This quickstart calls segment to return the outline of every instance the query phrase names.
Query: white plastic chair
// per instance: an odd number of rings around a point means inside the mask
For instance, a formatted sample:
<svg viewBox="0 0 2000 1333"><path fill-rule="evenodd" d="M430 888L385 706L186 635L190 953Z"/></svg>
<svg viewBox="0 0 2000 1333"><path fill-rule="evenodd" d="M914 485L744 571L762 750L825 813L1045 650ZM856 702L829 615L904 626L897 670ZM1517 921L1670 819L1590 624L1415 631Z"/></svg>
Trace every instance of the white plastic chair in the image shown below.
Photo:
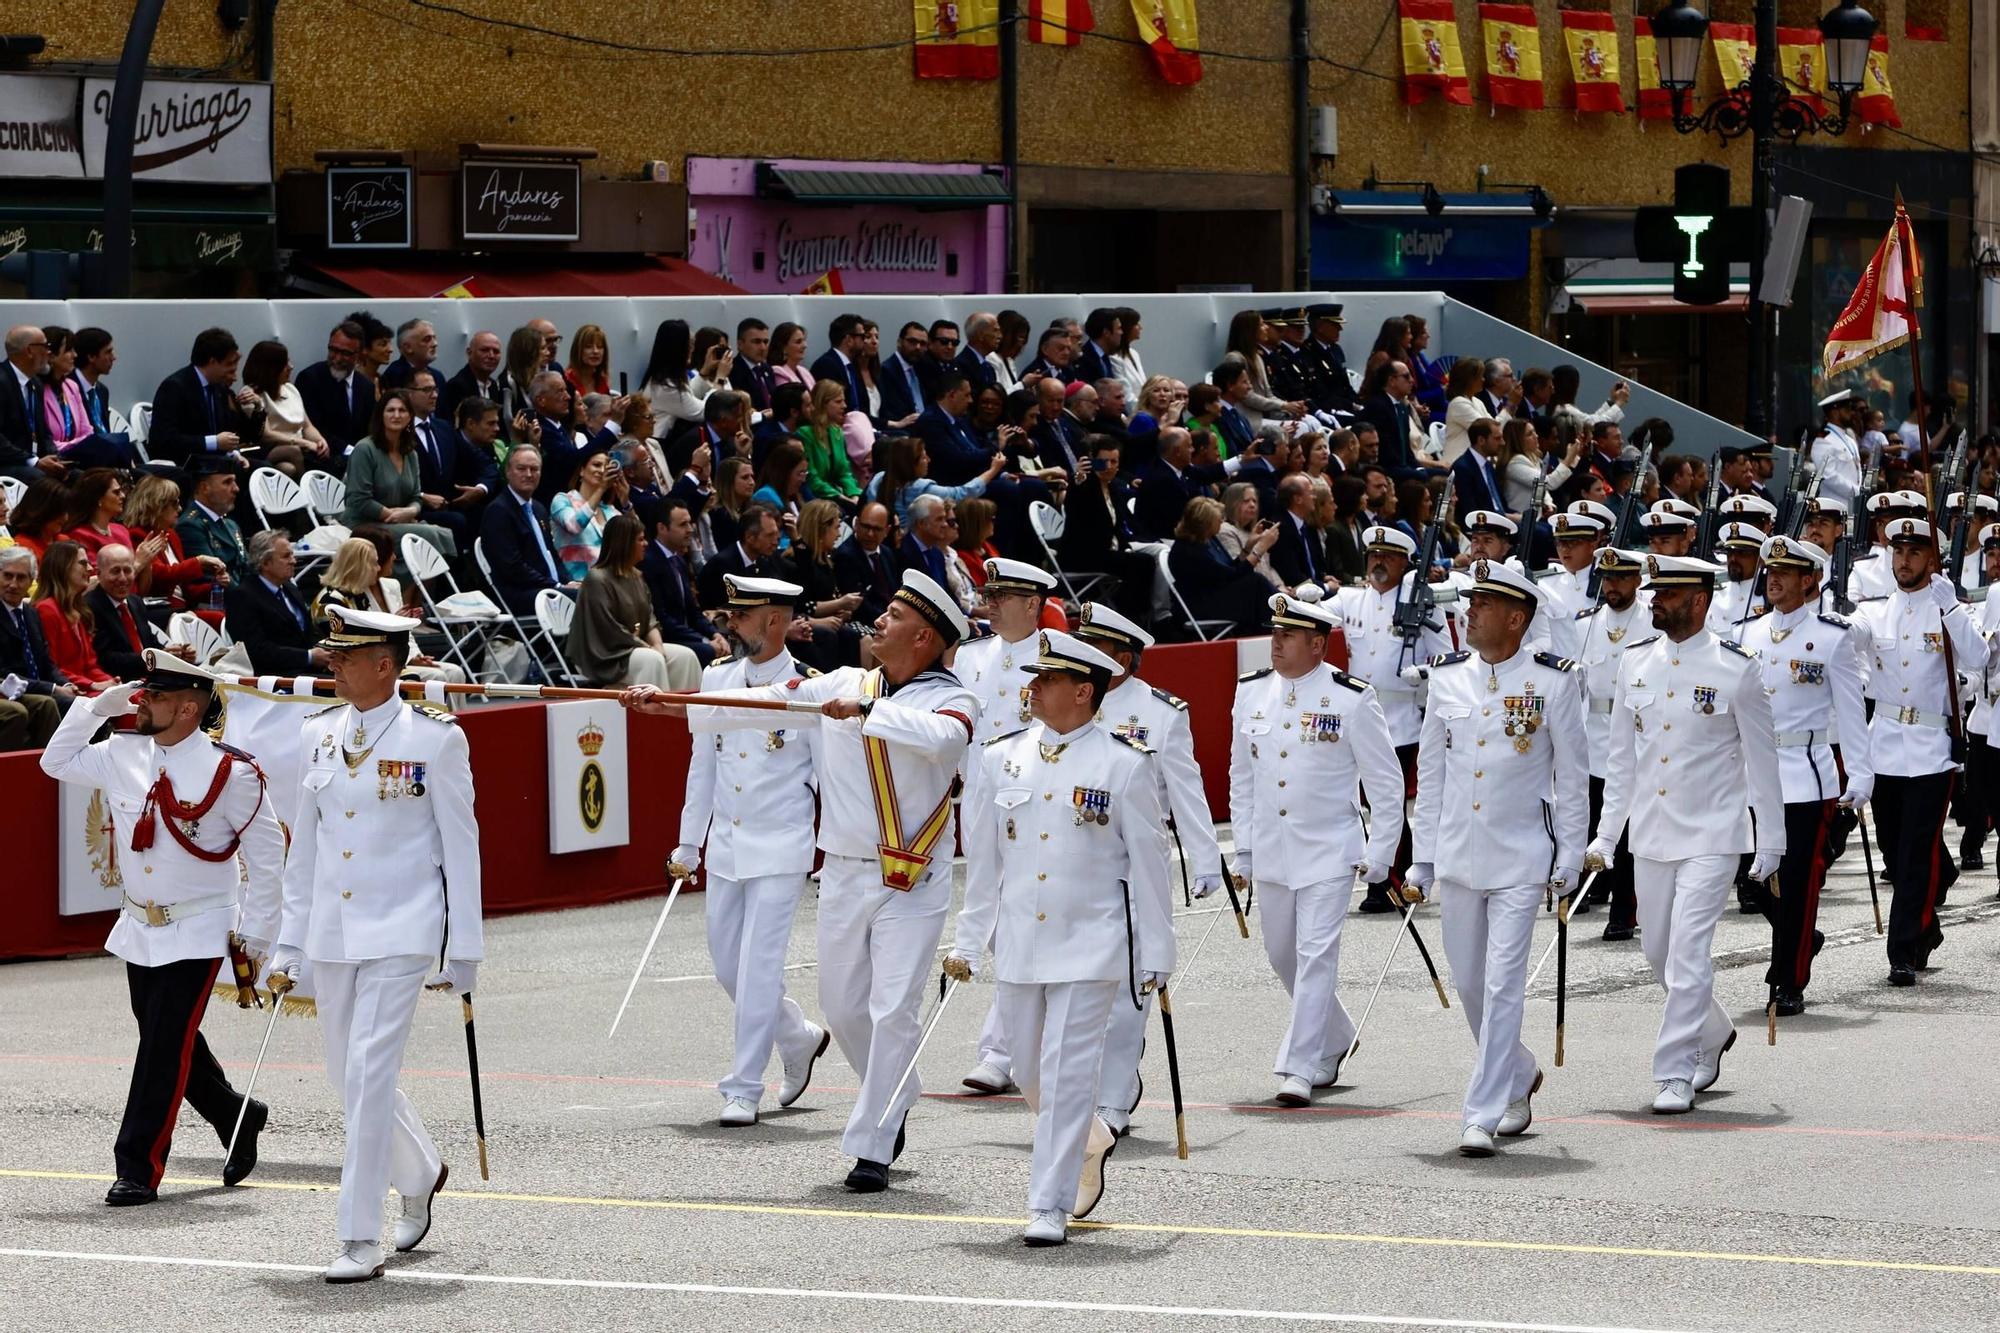
<svg viewBox="0 0 2000 1333"><path fill-rule="evenodd" d="M1071 601L1080 605L1089 591L1110 577L1106 572L1064 571L1055 549L1065 530L1066 518L1062 511L1043 501L1033 501L1029 507L1030 524L1047 559Z"/></svg>
<svg viewBox="0 0 2000 1333"><path fill-rule="evenodd" d="M342 523L346 493L345 481L330 473L319 470L308 470L301 479L299 486L304 495L306 505L320 524Z"/></svg>
<svg viewBox="0 0 2000 1333"><path fill-rule="evenodd" d="M464 669L468 681L488 682L502 679L498 670L477 671L473 660L484 660L493 630L508 622L507 614L479 592L466 593L459 587L441 552L420 536L413 533L403 535L398 550L412 577L433 625L445 637L448 653ZM441 580L451 591L442 599L433 594L432 584Z"/></svg>
<svg viewBox="0 0 2000 1333"><path fill-rule="evenodd" d="M553 667L567 674L567 667L560 642L551 637L538 617L532 630L503 601L500 606L515 629L518 640L528 648L542 664L545 671ZM490 565L485 555L482 538L474 538L473 554L478 568L488 587L497 588Z"/></svg>
<svg viewBox="0 0 2000 1333"><path fill-rule="evenodd" d="M1197 619L1175 584L1169 561L1171 545L1161 545L1157 555L1158 577L1168 592L1177 611L1201 641L1208 642L1225 637L1235 622L1227 619Z"/></svg>
<svg viewBox="0 0 2000 1333"><path fill-rule="evenodd" d="M1428 433L1431 450L1434 456L1442 457L1446 431L1445 422L1439 421L1430 424Z"/></svg>
<svg viewBox="0 0 2000 1333"><path fill-rule="evenodd" d="M273 528L272 518L303 511L318 525L317 517L296 482L276 468L260 467L253 470L250 477L249 491L252 507L261 527L268 529ZM294 546L299 572L310 569L323 562L331 562L330 550L312 550L296 542Z"/></svg>
<svg viewBox="0 0 2000 1333"><path fill-rule="evenodd" d="M165 636L169 645L184 645L194 649L196 664L207 666L227 651L228 643L217 630L192 612L184 611L171 616Z"/></svg>
<svg viewBox="0 0 2000 1333"><path fill-rule="evenodd" d="M28 488L26 483L12 476L0 476L0 493L4 493L9 511L18 506Z"/></svg>
<svg viewBox="0 0 2000 1333"><path fill-rule="evenodd" d="M145 448L150 432L150 425L153 409L151 400L134 402L129 418L129 431L132 442L138 449L142 457L148 458Z"/></svg>
<svg viewBox="0 0 2000 1333"><path fill-rule="evenodd" d="M540 589L535 598L535 613L542 634L555 643L565 642L574 616L575 603L558 589ZM558 651L556 658L557 668L568 684L577 685L579 680L562 653Z"/></svg>

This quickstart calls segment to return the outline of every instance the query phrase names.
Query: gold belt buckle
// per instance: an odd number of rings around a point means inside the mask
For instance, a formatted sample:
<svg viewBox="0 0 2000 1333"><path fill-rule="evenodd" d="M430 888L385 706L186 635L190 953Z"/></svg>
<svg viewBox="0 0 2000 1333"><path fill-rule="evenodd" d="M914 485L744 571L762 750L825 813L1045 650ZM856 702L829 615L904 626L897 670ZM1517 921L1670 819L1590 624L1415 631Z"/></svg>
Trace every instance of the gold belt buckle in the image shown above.
<svg viewBox="0 0 2000 1333"><path fill-rule="evenodd" d="M169 916L166 908L149 899L144 905L146 913L147 924L152 927L162 927L169 924Z"/></svg>

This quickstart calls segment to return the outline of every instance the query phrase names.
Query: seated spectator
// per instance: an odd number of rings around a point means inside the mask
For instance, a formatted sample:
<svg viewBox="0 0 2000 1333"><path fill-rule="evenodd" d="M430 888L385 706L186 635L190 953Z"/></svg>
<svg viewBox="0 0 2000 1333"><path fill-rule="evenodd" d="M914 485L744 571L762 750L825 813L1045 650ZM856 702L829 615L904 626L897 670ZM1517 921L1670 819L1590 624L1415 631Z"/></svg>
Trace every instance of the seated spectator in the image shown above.
<svg viewBox="0 0 2000 1333"><path fill-rule="evenodd" d="M1023 383L1031 383L1040 378L1049 378L1067 385L1078 377L1071 366L1077 349L1066 328L1060 322L1041 333L1037 347L1037 355L1021 373Z"/></svg>
<svg viewBox="0 0 2000 1333"><path fill-rule="evenodd" d="M1047 475L1042 469L1053 471L1065 478L1072 477L1083 464L1088 452L1085 440L1089 432L1080 418L1070 411L1064 382L1053 377L1045 377L1037 381L1033 390L1037 407L1036 424L1029 428L1029 439L1033 442L1035 469L1038 475Z"/></svg>
<svg viewBox="0 0 2000 1333"><path fill-rule="evenodd" d="M815 382L814 372L806 367L807 335L802 326L788 321L780 323L771 330L770 356L771 376L775 385L796 384L809 393Z"/></svg>
<svg viewBox="0 0 2000 1333"><path fill-rule="evenodd" d="M391 389L378 400L368 437L356 445L348 461L342 522L350 529L368 523L382 524L398 536L416 534L449 559L460 553L451 529L423 520L427 501L442 501L443 497L424 493L422 485L421 442L416 431L414 403L407 390Z"/></svg>
<svg viewBox="0 0 2000 1333"><path fill-rule="evenodd" d="M991 541L996 510L992 502L983 498L961 500L956 507L957 529L952 541L953 548L973 586L983 589L986 580L985 561L1001 554Z"/></svg>
<svg viewBox="0 0 2000 1333"><path fill-rule="evenodd" d="M1241 559L1260 574L1274 591L1284 589L1284 583L1271 564L1270 551L1280 535L1276 523L1260 519L1259 498L1255 487L1246 482L1234 482L1224 491L1221 502L1225 519L1217 534L1225 553L1232 559Z"/></svg>
<svg viewBox="0 0 2000 1333"><path fill-rule="evenodd" d="M783 535L779 549L788 549L796 530L799 513L804 503L810 499L810 474L803 446L797 440L787 440L772 450L759 473L759 485L752 497L755 502L768 506L779 514Z"/></svg>
<svg viewBox="0 0 2000 1333"><path fill-rule="evenodd" d="M209 585L217 578L228 578L227 568L218 557L187 557L175 527L181 511L180 489L171 479L154 473L140 477L128 495L122 520L132 538L136 565L135 588L140 595L165 600L173 611L194 609L206 601Z"/></svg>
<svg viewBox="0 0 2000 1333"><path fill-rule="evenodd" d="M0 676L13 676L26 683L23 692L11 700L0 695L0 749L15 750L41 748L78 692L58 675L43 634L40 616L27 605L28 590L37 581L38 563L34 553L22 545L0 547Z"/></svg>
<svg viewBox="0 0 2000 1333"><path fill-rule="evenodd" d="M994 385L975 383L972 402L968 415L968 423L980 444L988 450L1001 447L1000 430L1006 419L1007 396Z"/></svg>
<svg viewBox="0 0 2000 1333"><path fill-rule="evenodd" d="M717 481L712 490L712 497L702 512L699 522L698 544L704 559L698 565L718 551L733 545L739 537L742 517L757 488L757 479L749 459L732 457L722 461L716 469Z"/></svg>
<svg viewBox="0 0 2000 1333"><path fill-rule="evenodd" d="M890 505L898 527L908 532L910 507L919 496L932 495L947 503L983 495L991 482L999 476L1005 465L1006 456L998 451L988 457L985 471L963 485L947 486L931 479L928 449L924 441L913 437L894 437L887 440L885 466L871 479L869 495Z"/></svg>
<svg viewBox="0 0 2000 1333"><path fill-rule="evenodd" d="M572 392L577 395L600 394L609 396L612 392L611 363L607 336L600 325L588 322L578 328L571 339L571 350L564 374Z"/></svg>
<svg viewBox="0 0 2000 1333"><path fill-rule="evenodd" d="M653 611L651 593L640 569L648 543L641 521L634 515L618 514L606 525L600 550L578 593L577 606L565 649L566 658L590 686L607 687L646 684L679 691L692 690L699 686L701 663L692 648L665 642Z"/></svg>
<svg viewBox="0 0 2000 1333"><path fill-rule="evenodd" d="M1417 314L1407 314L1403 318L1409 330L1408 357L1414 380L1414 396L1432 420L1445 410L1447 393L1448 373L1439 363L1428 358L1427 351L1431 338L1427 320ZM1448 452L1441 461L1448 466L1452 459Z"/></svg>
<svg viewBox="0 0 2000 1333"><path fill-rule="evenodd" d="M1175 418L1173 381L1169 376L1154 375L1148 378L1136 393L1134 400L1136 410L1129 424L1128 431L1135 440L1143 436L1156 434L1163 425L1179 425Z"/></svg>
<svg viewBox="0 0 2000 1333"><path fill-rule="evenodd" d="M840 313L830 321L828 332L828 348L812 363L811 374L814 379L832 378L841 381L847 389L849 402L859 410L870 411L870 403L858 367L859 360L867 353L869 321L855 313ZM877 406L872 414L878 414L882 409Z"/></svg>
<svg viewBox="0 0 2000 1333"><path fill-rule="evenodd" d="M71 524L74 501L72 490L65 480L56 476L44 476L33 482L12 511L10 529L13 540L33 552L39 561Z"/></svg>
<svg viewBox="0 0 2000 1333"><path fill-rule="evenodd" d="M1274 519L1277 534L1270 548L1271 564L1285 588L1295 589L1308 584L1329 585L1328 562L1319 532L1314 523L1316 505L1311 480L1301 474L1290 474L1278 481L1277 496L1281 511Z"/></svg>
<svg viewBox="0 0 2000 1333"><path fill-rule="evenodd" d="M392 575L395 558L394 538L385 528L371 527L341 543L322 579L310 607L314 635L324 637L331 629L327 608L336 606L425 619L425 607L407 601L403 588ZM413 652L400 674L411 679L464 683L468 675L460 664L441 660L427 652ZM411 373L413 377L432 373L428 368ZM422 638L437 638L435 633L418 632Z"/></svg>
<svg viewBox="0 0 2000 1333"><path fill-rule="evenodd" d="M420 317L413 317L400 324L395 331L394 343L398 354L396 358L381 368L377 377L378 389L406 388L413 371L433 367L438 351L438 340L434 325ZM443 377L440 373L438 379L441 384Z"/></svg>
<svg viewBox="0 0 2000 1333"><path fill-rule="evenodd" d="M1222 507L1217 501L1199 497L1189 501L1168 555L1168 564L1178 593L1195 619L1230 622L1232 636L1252 636L1268 633L1270 585L1254 567L1247 546L1244 553L1231 558L1218 536L1222 523Z"/></svg>
<svg viewBox="0 0 2000 1333"><path fill-rule="evenodd" d="M880 415L886 430L907 432L928 407L936 369L928 363L926 329L921 323L907 322L899 331L895 349L880 361L876 380L881 399Z"/></svg>
<svg viewBox="0 0 2000 1333"><path fill-rule="evenodd" d="M505 489L486 509L481 520L482 550L491 573L491 585L503 604L525 623L533 623L536 594L543 589L565 587L570 579L560 562L548 512L535 496L540 481L541 457L534 445L516 444L508 453L504 471Z"/></svg>
<svg viewBox="0 0 2000 1333"><path fill-rule="evenodd" d="M65 537L81 546L86 559L94 566L97 552L107 545L115 544L129 548L135 544L132 534L120 519L128 499L123 477L112 469L87 470L75 478L70 491L69 530Z"/></svg>
<svg viewBox="0 0 2000 1333"><path fill-rule="evenodd" d="M635 511L643 524L650 527L651 537L640 568L646 583L663 640L690 649L703 667L730 653L729 639L702 613L697 602L691 559L696 526L685 501L677 497L639 506Z"/></svg>
<svg viewBox="0 0 2000 1333"><path fill-rule="evenodd" d="M1374 426L1378 435L1379 462L1395 477L1426 475L1428 469L1440 468L1442 463L1428 452L1428 438L1411 394L1413 379L1408 366L1400 360L1385 359L1369 371L1361 390L1358 417Z"/></svg>
<svg viewBox="0 0 2000 1333"><path fill-rule="evenodd" d="M550 523L556 535L559 556L568 581L580 583L597 564L603 538L610 521L623 511L623 479L613 467L609 455L601 451L588 454L575 466L568 489L556 495L549 507Z"/></svg>
<svg viewBox="0 0 2000 1333"><path fill-rule="evenodd" d="M1584 453L1581 436L1574 439L1565 457L1551 466L1543 450L1540 436L1531 422L1509 420L1501 426L1502 483L1505 494L1505 512L1516 515L1525 514L1531 504L1538 479L1546 472L1547 481L1545 503L1551 503L1569 482L1574 470L1581 464ZM1542 516L1536 515L1530 521L1540 522Z"/></svg>
<svg viewBox="0 0 2000 1333"><path fill-rule="evenodd" d="M318 464L339 475L354 443L364 437L373 414L375 390L371 381L357 370L365 334L361 325L345 320L328 334L325 359L300 370L295 382L308 419L328 447L328 455ZM498 338L490 333L475 335L473 349L468 351L468 368L451 381L456 391L463 377L466 382L458 398L479 391L475 386L482 383L491 388L500 350ZM474 368L483 366L483 378Z"/></svg>
<svg viewBox="0 0 2000 1333"><path fill-rule="evenodd" d="M797 430L796 438L809 471L810 496L835 501L850 509L862 492L851 467L842 423L847 414L846 390L837 380L822 380L815 384L810 401ZM765 465L759 464L760 475Z"/></svg>
<svg viewBox="0 0 2000 1333"><path fill-rule="evenodd" d="M672 433L682 424L702 421L704 404L717 387L726 383L733 359L724 343L711 344L699 366L694 362L690 329L685 320L667 318L657 326L651 352L641 383L640 393L649 401L662 435Z"/></svg>
<svg viewBox="0 0 2000 1333"><path fill-rule="evenodd" d="M186 467L192 458L204 454L229 454L261 441L264 431L264 411L255 390L244 384L231 391L242 359L237 341L226 329L210 328L197 335L190 354L191 363L172 373L156 388L147 445L150 457Z"/></svg>
<svg viewBox="0 0 2000 1333"><path fill-rule="evenodd" d="M1274 330L1258 310L1242 310L1233 317L1225 341L1224 365L1239 364L1244 366L1250 385L1233 403L1247 419L1253 432L1261 432L1264 426L1303 415L1306 406L1301 402L1289 402L1272 394L1266 363L1267 352L1277 341Z"/></svg>
<svg viewBox="0 0 2000 1333"><path fill-rule="evenodd" d="M1127 506L1130 490L1121 480L1122 457L1117 443L1108 436L1091 436L1086 442L1086 460L1076 483L1070 486L1064 503L1065 525L1057 546L1058 559L1064 571L1103 573L1115 579L1115 594L1098 588L1092 595L1095 599L1112 601L1119 611L1143 626L1153 621L1152 596L1157 570L1153 555L1135 548Z"/></svg>
<svg viewBox="0 0 2000 1333"><path fill-rule="evenodd" d="M911 504L903 543L899 553L905 566L924 573L950 592L962 610L971 616L977 604L977 594L952 546L958 526L954 505L934 493L917 497Z"/></svg>
<svg viewBox="0 0 2000 1333"><path fill-rule="evenodd" d="M779 558L780 577L803 588L793 629L794 638L810 638L809 659L822 670L859 664L862 624L854 618L862 602L862 594L841 591L832 557L839 535L841 516L838 506L827 500L811 500L802 507L796 535L786 556Z"/></svg>
<svg viewBox="0 0 2000 1333"><path fill-rule="evenodd" d="M232 638L246 648L255 674L281 676L324 675L329 654L316 645L318 636L307 601L293 580L296 562L289 536L278 529L255 532L249 541L247 558L254 572L229 590L227 597L227 627Z"/></svg>
<svg viewBox="0 0 2000 1333"><path fill-rule="evenodd" d="M89 565L79 544L61 539L51 544L43 561L38 582L39 600L36 606L41 625L42 636L58 676L82 694L94 694L118 681L101 666L94 648L95 629L84 595L93 583Z"/></svg>
<svg viewBox="0 0 2000 1333"><path fill-rule="evenodd" d="M1630 386L1623 380L1615 381L1607 398L1596 410L1588 412L1577 405L1576 398L1580 388L1581 374L1575 365L1563 364L1555 367L1549 374L1549 397L1545 409L1548 416L1557 421L1567 420L1582 432L1587 432L1591 426L1601 422L1621 422L1630 396Z"/></svg>
<svg viewBox="0 0 2000 1333"><path fill-rule="evenodd" d="M1011 394L1027 386L1017 368L1017 359L1027 346L1032 334L1032 326L1026 317L1016 310L1004 309L995 318L995 335L992 348L982 356L991 374L991 382Z"/></svg>
<svg viewBox="0 0 2000 1333"><path fill-rule="evenodd" d="M194 480L193 496L174 526L181 546L190 558L209 556L219 560L229 577L224 586L239 584L251 573L245 545L236 521L229 516L240 491L236 466L228 457L213 455L197 460L193 468Z"/></svg>
<svg viewBox="0 0 2000 1333"><path fill-rule="evenodd" d="M243 384L256 392L264 421L260 461L296 479L308 467L321 468L330 457L330 446L310 418L301 390L293 383L293 369L286 345L273 339L256 342L242 364Z"/></svg>
<svg viewBox="0 0 2000 1333"><path fill-rule="evenodd" d="M635 512L643 505L656 504L667 498L658 483L649 446L657 442L628 438L620 442L611 452L613 464L625 483L628 511Z"/></svg>
<svg viewBox="0 0 2000 1333"><path fill-rule="evenodd" d="M1449 467L1469 448L1467 429L1475 420L1507 421L1512 419L1511 409L1504 405L1497 414L1488 408L1485 393L1485 363L1476 358L1461 358L1452 365L1445 382L1446 401L1444 409L1445 434L1440 456L1442 462ZM1519 391L1516 385L1514 402L1518 405Z"/></svg>
<svg viewBox="0 0 2000 1333"><path fill-rule="evenodd" d="M1225 406L1223 391L1213 383L1204 381L1189 388L1184 401L1185 413L1183 424L1199 439L1203 436L1211 438L1219 457L1227 460L1233 453L1229 438L1224 434L1221 424ZM1245 435L1246 446L1250 436Z"/></svg>
<svg viewBox="0 0 2000 1333"><path fill-rule="evenodd" d="M839 590L843 593L860 593L861 600L854 617L864 624L873 624L884 612L898 585L901 568L894 553L886 544L890 526L890 512L880 501L869 500L861 505L853 521L851 535L834 549L832 558Z"/></svg>
<svg viewBox="0 0 2000 1333"><path fill-rule="evenodd" d="M1331 483L1332 521L1322 525L1329 574L1343 584L1350 584L1364 576L1366 563L1363 533L1367 524L1363 506L1367 491L1367 483L1361 476L1349 474L1335 478Z"/></svg>
<svg viewBox="0 0 2000 1333"><path fill-rule="evenodd" d="M1188 499L1208 493L1208 487L1224 483L1227 469L1221 464L1198 468L1193 461L1194 439L1188 430L1174 425L1159 432L1159 455L1141 471L1137 483L1132 525L1138 538L1151 541L1169 541L1178 524Z"/></svg>
<svg viewBox="0 0 2000 1333"><path fill-rule="evenodd" d="M748 575L758 577L779 577L774 559L779 546L781 530L779 514L768 506L751 502L743 511L736 539L703 565L697 574L697 588L701 606L712 613L726 602L726 592L722 580L725 574Z"/></svg>
<svg viewBox="0 0 2000 1333"><path fill-rule="evenodd" d="M69 469L110 468L129 470L139 462L127 434L111 434L108 423L108 391L94 381L87 381L79 369L85 334L89 335L99 373L109 368L109 335L100 329L74 334L66 328L50 325L40 331L47 345L47 367L29 389L41 399L36 429L46 447Z"/></svg>
<svg viewBox="0 0 2000 1333"><path fill-rule="evenodd" d="M676 447L707 445L713 459L719 460L738 454L753 458L754 442L748 428L748 398L734 390L718 389L708 395L703 404L701 420L698 424L683 423L666 441L670 455Z"/></svg>
<svg viewBox="0 0 2000 1333"><path fill-rule="evenodd" d="M567 384L559 372L546 370L533 373L528 381L532 412L527 425L527 439L539 446L543 457L542 491L537 498L551 503L566 479L572 475L587 449L579 428L582 411L582 399L570 396Z"/></svg>

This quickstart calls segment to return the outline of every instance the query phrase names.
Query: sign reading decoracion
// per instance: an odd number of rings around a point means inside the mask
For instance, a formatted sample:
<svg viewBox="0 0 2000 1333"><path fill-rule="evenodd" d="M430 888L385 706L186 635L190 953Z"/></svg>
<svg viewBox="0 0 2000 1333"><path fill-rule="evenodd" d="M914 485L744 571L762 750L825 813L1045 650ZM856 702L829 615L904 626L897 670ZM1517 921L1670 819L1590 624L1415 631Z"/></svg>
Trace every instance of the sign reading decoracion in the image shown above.
<svg viewBox="0 0 2000 1333"><path fill-rule="evenodd" d="M572 162L529 162L466 160L460 167L461 238L471 240L574 241L580 238L581 167Z"/></svg>

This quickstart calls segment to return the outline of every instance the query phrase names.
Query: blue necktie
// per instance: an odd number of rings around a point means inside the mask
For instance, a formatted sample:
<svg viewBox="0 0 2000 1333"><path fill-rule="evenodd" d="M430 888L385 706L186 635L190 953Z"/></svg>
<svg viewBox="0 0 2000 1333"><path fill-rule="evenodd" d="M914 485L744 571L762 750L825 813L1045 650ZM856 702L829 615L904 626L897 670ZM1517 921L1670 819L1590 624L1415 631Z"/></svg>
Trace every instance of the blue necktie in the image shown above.
<svg viewBox="0 0 2000 1333"><path fill-rule="evenodd" d="M562 576L551 553L545 536L535 513L532 499L522 502L522 508L526 521L532 532L539 551L542 555L553 585L558 585L563 581Z"/></svg>
<svg viewBox="0 0 2000 1333"><path fill-rule="evenodd" d="M280 598L292 615L295 622L302 631L308 628L308 622L304 611L287 586L281 585L279 589Z"/></svg>

